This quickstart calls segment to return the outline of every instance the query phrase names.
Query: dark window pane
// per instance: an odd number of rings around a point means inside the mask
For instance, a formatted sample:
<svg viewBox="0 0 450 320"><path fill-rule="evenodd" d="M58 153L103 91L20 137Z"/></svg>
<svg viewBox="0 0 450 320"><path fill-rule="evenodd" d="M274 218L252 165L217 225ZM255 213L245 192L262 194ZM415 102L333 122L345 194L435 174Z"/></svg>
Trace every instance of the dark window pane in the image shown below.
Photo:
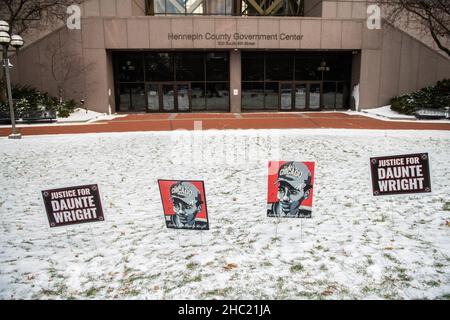
<svg viewBox="0 0 450 320"><path fill-rule="evenodd" d="M335 80L333 81L341 80L350 81L351 77L352 57L351 52L337 52L333 53L328 53L324 55L323 59L326 63L327 67L329 67L329 71L325 72L324 77L325 80Z"/></svg>
<svg viewBox="0 0 450 320"><path fill-rule="evenodd" d="M175 55L176 67L176 80L195 81L205 81L204 62L204 53L180 53Z"/></svg>
<svg viewBox="0 0 450 320"><path fill-rule="evenodd" d="M144 76L143 55L140 53L119 53L115 55L116 65L115 72L116 70L116 79L122 82L144 81Z"/></svg>
<svg viewBox="0 0 450 320"><path fill-rule="evenodd" d="M166 53L146 53L145 56L145 61L146 81L174 81L173 62L172 54Z"/></svg>
<svg viewBox="0 0 450 320"><path fill-rule="evenodd" d="M206 53L206 81L229 81L229 58L228 53Z"/></svg>
<svg viewBox="0 0 450 320"><path fill-rule="evenodd" d="M321 73L317 69L319 66L320 68L321 58L320 54L316 53L298 53L295 59L295 81L316 80L321 80Z"/></svg>
<svg viewBox="0 0 450 320"><path fill-rule="evenodd" d="M279 83L277 82L266 82L265 85L265 103L264 108L268 110L276 110L278 109L279 101Z"/></svg>
<svg viewBox="0 0 450 320"><path fill-rule="evenodd" d="M294 76L293 70L294 66L294 55L291 53L266 53L266 71L265 80L293 80Z"/></svg>
<svg viewBox="0 0 450 320"><path fill-rule="evenodd" d="M336 108L339 109L346 108L350 107L350 87L349 83L344 83L340 82L337 87L336 104Z"/></svg>
<svg viewBox="0 0 450 320"><path fill-rule="evenodd" d="M324 109L335 109L335 99L336 83L334 82L324 82L323 85L323 103Z"/></svg>
<svg viewBox="0 0 450 320"><path fill-rule="evenodd" d="M264 54L255 52L242 52L242 81L260 81L264 80Z"/></svg>
<svg viewBox="0 0 450 320"><path fill-rule="evenodd" d="M264 82L242 82L242 109L247 111L252 110L262 110L264 107Z"/></svg>
<svg viewBox="0 0 450 320"><path fill-rule="evenodd" d="M207 111L229 111L229 92L228 83L206 83L207 93Z"/></svg>
<svg viewBox="0 0 450 320"><path fill-rule="evenodd" d="M192 110L198 111L207 109L206 108L206 103L205 88L205 84L206 83L203 82L199 83L191 83L191 87L192 105Z"/></svg>

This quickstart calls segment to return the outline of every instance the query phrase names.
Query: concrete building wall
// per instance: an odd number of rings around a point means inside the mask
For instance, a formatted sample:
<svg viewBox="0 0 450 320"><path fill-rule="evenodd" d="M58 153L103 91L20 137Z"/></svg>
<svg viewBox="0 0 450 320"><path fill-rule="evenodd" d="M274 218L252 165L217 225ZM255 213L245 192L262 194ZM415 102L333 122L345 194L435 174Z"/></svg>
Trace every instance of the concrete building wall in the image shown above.
<svg viewBox="0 0 450 320"><path fill-rule="evenodd" d="M363 43L360 85L360 106L365 109L389 104L392 97L408 93L426 86L434 85L437 81L450 77L450 59L431 49L418 40L402 31L390 26L379 30L369 30L365 28L363 32Z"/></svg>
<svg viewBox="0 0 450 320"><path fill-rule="evenodd" d="M87 18L83 18L81 31L61 29L22 50L19 56L19 66L38 66L40 67L13 68L13 78L16 83L28 84L56 95L57 88L48 69L52 65L50 47L65 47L63 56L69 55L78 66L80 73L64 83L64 90L69 97L85 99L88 108L107 113L110 105L115 110L114 102L109 93L114 91L112 69L109 50L155 49L168 50L230 50L232 86L229 90L238 89L239 95L240 66L238 57L241 50L251 49L290 50L356 50L359 56L353 65L360 66L360 70L353 70L352 81L355 85L355 75L359 74L360 94L360 107L369 108L388 104L391 97L432 84L445 77L450 78L450 61L407 34L394 28L384 28L380 30L368 30L365 26L364 20L331 18L327 19L312 18L246 17L180 17L176 16L146 17L130 17L94 16ZM302 35L301 39L280 40L280 38L255 40L239 43L210 39L174 39L169 37L169 33L180 34L204 34L208 32L214 34L279 34L283 33ZM130 9L123 2L120 6L108 7L104 1L94 1L84 9L94 13L124 12ZM240 99L231 96L231 110L240 110ZM348 16L349 6L343 6L340 12L346 11ZM71 46L62 40L71 39Z"/></svg>

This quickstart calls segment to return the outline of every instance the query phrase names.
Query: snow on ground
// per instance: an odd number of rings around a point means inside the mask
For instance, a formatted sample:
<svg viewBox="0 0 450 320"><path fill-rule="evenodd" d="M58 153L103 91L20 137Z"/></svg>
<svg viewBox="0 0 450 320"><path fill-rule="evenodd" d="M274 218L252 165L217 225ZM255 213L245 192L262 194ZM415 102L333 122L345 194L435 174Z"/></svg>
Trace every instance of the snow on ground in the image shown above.
<svg viewBox="0 0 450 320"><path fill-rule="evenodd" d="M450 134L442 131L282 130L243 130L211 131L202 132L148 132L24 137L18 141L0 138L0 213L1 217L0 250L0 299L29 299L66 298L147 299L421 299L450 298L450 166ZM267 160L316 161L315 194L312 219L277 220L266 217ZM371 156L402 154L412 152L430 152L434 194L425 196L372 197L368 162ZM211 230L202 232L169 230L165 227L157 182L157 178L176 179L204 179ZM49 229L40 190L95 183L99 184L106 221L63 228Z"/></svg>
<svg viewBox="0 0 450 320"><path fill-rule="evenodd" d="M356 114L373 118L380 120L387 121L419 122L424 123L449 123L450 120L446 119L435 120L427 119L423 119L419 120L414 116L401 114L395 111L391 110L391 105L370 109L364 109L358 112L349 110L344 113L351 115L355 115Z"/></svg>
<svg viewBox="0 0 450 320"><path fill-rule="evenodd" d="M414 120L418 119L414 116L401 114L395 111L391 110L391 105L386 105L388 106L383 106L378 108L370 109L365 109L364 112L371 114L389 118L392 119L407 119Z"/></svg>
<svg viewBox="0 0 450 320"><path fill-rule="evenodd" d="M69 115L69 117L63 118L58 117L56 121L60 123L71 122L69 123L78 122L84 122L92 120L97 120L102 117L107 115L105 114L107 113L101 113L81 108L76 108L74 112Z"/></svg>
<svg viewBox="0 0 450 320"><path fill-rule="evenodd" d="M103 120L110 120L121 117L125 117L127 114L113 114L109 115L105 113L101 113L81 108L76 108L74 112L70 114L70 116L65 118L57 117L56 121L51 122L47 121L41 121L30 123L19 120L16 123L18 128L25 127L48 126L54 126L80 124L87 124L98 121ZM1 124L0 128L10 128L12 124Z"/></svg>

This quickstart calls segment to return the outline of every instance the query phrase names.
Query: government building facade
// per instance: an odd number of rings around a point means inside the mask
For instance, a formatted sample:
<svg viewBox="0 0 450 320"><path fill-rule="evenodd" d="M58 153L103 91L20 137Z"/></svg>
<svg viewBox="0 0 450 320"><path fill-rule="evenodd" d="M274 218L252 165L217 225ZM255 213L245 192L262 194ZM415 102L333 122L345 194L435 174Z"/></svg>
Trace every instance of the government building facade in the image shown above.
<svg viewBox="0 0 450 320"><path fill-rule="evenodd" d="M315 0L293 1L275 0L89 0L81 6L81 29L72 29L62 26L33 41L13 57L12 81L16 84L29 85L57 96L61 94L68 98L83 99L88 109L108 113L240 112L263 111L273 112L345 110L356 107L351 94L357 92L358 109L372 108L389 104L390 98L433 84L439 80L450 77L450 61L446 56L411 35L383 21L380 29L369 29L367 25L367 2L359 0L335 1Z"/></svg>

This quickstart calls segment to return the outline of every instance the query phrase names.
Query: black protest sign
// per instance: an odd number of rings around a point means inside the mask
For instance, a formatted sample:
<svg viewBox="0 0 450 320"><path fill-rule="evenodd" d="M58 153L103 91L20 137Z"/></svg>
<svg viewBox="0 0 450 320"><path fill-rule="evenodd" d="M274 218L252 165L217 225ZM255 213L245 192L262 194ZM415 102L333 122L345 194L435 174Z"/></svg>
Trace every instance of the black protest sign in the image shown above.
<svg viewBox="0 0 450 320"><path fill-rule="evenodd" d="M104 217L99 192L97 185L83 185L85 186L80 186L49 190L42 191L42 193L50 227L56 227L77 224L100 221L104 221Z"/></svg>
<svg viewBox="0 0 450 320"><path fill-rule="evenodd" d="M373 192L373 196L390 195L424 193L431 193L431 184L428 153L415 154L392 156L370 158Z"/></svg>

